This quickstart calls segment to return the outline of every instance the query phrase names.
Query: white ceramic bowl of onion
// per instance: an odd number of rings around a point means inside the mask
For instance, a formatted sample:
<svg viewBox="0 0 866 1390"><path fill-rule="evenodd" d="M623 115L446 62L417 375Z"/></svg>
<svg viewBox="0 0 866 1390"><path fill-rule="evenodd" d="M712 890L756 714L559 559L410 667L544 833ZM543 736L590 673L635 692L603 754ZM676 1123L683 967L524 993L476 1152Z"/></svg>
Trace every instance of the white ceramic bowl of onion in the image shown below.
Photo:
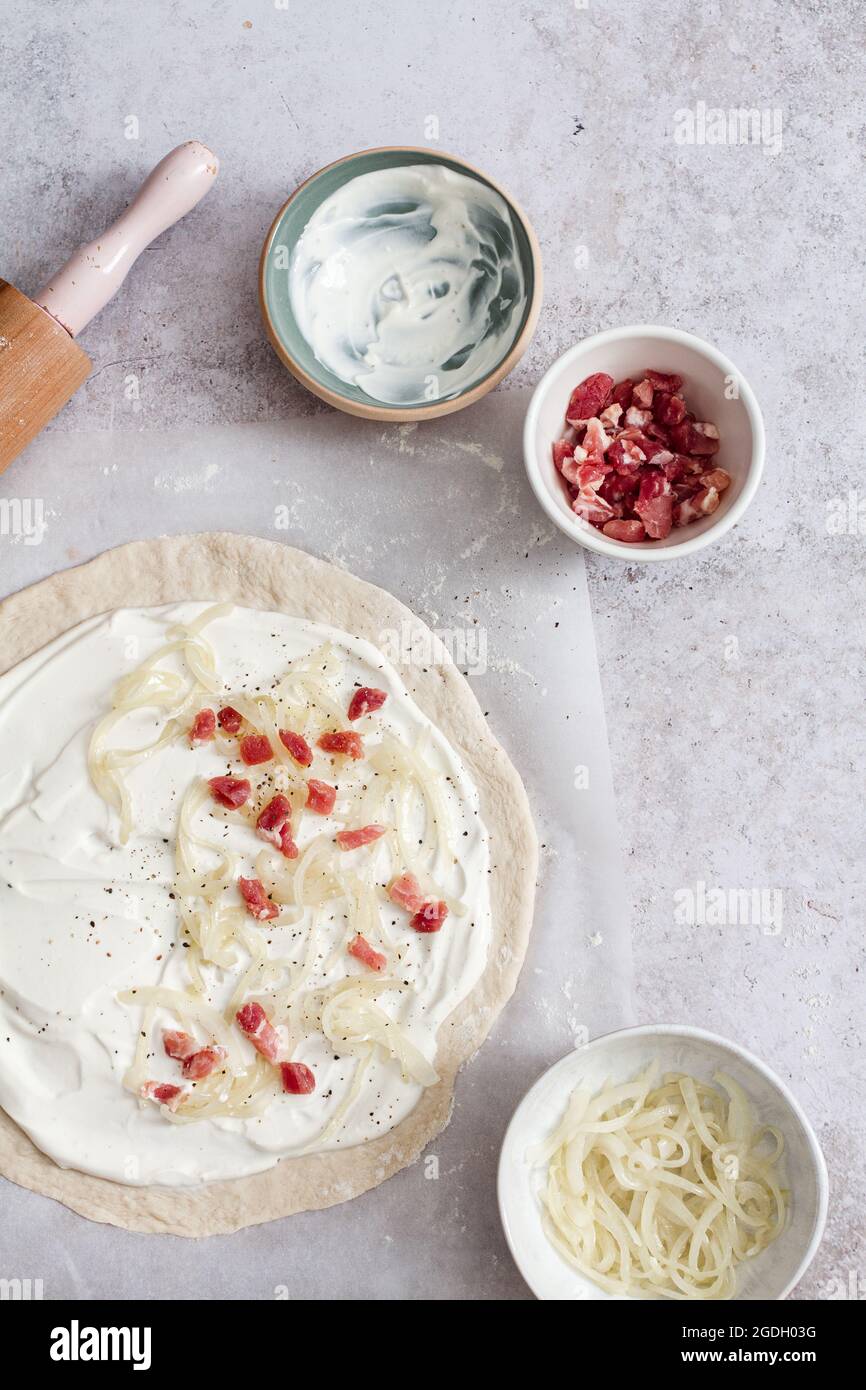
<svg viewBox="0 0 866 1390"><path fill-rule="evenodd" d="M631 1082L657 1062L660 1076L678 1072L710 1086L718 1072L728 1076L747 1096L756 1130L777 1130L785 1148L771 1168L784 1193L785 1217L782 1231L755 1255L736 1264L732 1297L736 1301L785 1299L805 1273L821 1242L827 1214L828 1186L826 1166L812 1126L786 1084L753 1054L734 1042L691 1026L645 1025L602 1035L562 1059L541 1076L518 1106L503 1140L498 1173L499 1206L506 1238L518 1268L537 1297L546 1300L628 1300L668 1296L648 1291L610 1292L567 1259L550 1240L542 1197L549 1185L549 1161L539 1152L561 1125L572 1097L579 1088L595 1096L605 1088ZM758 1152L773 1151L776 1142L763 1137Z"/></svg>

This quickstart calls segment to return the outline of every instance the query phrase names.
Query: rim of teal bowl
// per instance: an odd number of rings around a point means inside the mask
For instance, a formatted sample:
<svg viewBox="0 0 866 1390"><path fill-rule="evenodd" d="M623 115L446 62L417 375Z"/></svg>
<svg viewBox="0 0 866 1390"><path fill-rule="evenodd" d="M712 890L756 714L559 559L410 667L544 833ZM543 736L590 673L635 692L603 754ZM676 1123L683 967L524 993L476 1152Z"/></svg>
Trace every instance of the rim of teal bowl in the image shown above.
<svg viewBox="0 0 866 1390"><path fill-rule="evenodd" d="M466 407L488 392L516 365L528 346L537 323L543 291L541 255L537 237L525 213L508 191L487 175L457 156L423 147L380 147L347 155L317 171L297 187L277 213L265 239L260 260L259 285L260 307L267 335L281 361L303 385L319 397L343 411L374 419L400 421L432 418ZM518 326L498 363L483 378L460 391L421 405L393 405L375 400L356 386L342 381L319 362L298 328L288 299L286 264L276 267L276 250L286 248L288 258L299 236L322 201L359 174L357 165L367 162L371 168L393 168L409 163L441 164L475 179L498 193L506 201L514 225L516 242L526 285L526 302Z"/></svg>

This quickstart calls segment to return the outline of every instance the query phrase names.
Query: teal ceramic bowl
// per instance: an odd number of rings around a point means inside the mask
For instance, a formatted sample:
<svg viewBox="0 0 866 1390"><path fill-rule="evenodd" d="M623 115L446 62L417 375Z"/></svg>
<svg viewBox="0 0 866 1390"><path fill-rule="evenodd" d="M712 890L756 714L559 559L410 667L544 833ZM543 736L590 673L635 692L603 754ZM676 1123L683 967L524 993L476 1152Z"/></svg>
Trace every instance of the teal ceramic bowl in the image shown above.
<svg viewBox="0 0 866 1390"><path fill-rule="evenodd" d="M314 394L344 412L366 418L394 422L414 421L433 418L462 409L484 396L516 365L529 343L540 312L542 293L542 271L539 245L531 225L516 201L499 184L459 158L428 148L386 147L363 151L324 167L299 186L279 211L265 239L260 261L259 294L261 311L267 335L278 356L291 373ZM417 406L391 405L375 400L355 385L341 380L318 360L298 327L290 304L288 265L295 244L321 203L354 177L377 170L424 163L440 164L489 186L504 199L511 213L526 287L525 309L499 362L485 377L458 393Z"/></svg>

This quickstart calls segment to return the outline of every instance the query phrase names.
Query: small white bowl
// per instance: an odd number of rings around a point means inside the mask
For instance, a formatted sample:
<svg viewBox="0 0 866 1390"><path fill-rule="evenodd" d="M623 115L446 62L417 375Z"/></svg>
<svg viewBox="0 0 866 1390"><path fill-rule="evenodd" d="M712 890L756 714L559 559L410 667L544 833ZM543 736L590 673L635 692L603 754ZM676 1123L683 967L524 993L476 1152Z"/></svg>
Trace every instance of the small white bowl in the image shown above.
<svg viewBox="0 0 866 1390"><path fill-rule="evenodd" d="M586 339L563 354L546 372L533 393L524 425L524 455L529 481L542 508L556 525L576 542L604 555L636 562L664 561L693 554L724 535L742 516L757 490L764 466L765 438L761 412L749 384L730 360L702 339L669 327L639 325L609 330ZM565 484L552 459L552 444L565 433L565 412L571 392L588 375L606 371L617 381L630 377L638 382L646 369L679 373L684 379L683 391L689 411L719 427L721 451L708 461L708 467L722 466L732 477L732 483L721 496L720 506L712 515L673 531L666 539L633 544L612 540L573 513Z"/></svg>
<svg viewBox="0 0 866 1390"><path fill-rule="evenodd" d="M526 1152L550 1135L562 1118L568 1098L579 1082L598 1089L607 1080L618 1083L630 1080L657 1057L663 1071L682 1071L709 1082L718 1069L728 1073L745 1088L762 1123L777 1126L786 1141L780 1169L790 1193L789 1223L783 1233L753 1261L738 1265L736 1301L783 1300L803 1276L820 1244L827 1216L828 1182L825 1162L812 1127L787 1085L756 1057L732 1041L689 1026L646 1025L604 1034L562 1059L542 1075L519 1104L503 1140L498 1173L498 1199L504 1231L515 1262L535 1295L542 1300L606 1300L613 1297L564 1261L543 1230L539 1192L545 1179L545 1167L531 1167Z"/></svg>

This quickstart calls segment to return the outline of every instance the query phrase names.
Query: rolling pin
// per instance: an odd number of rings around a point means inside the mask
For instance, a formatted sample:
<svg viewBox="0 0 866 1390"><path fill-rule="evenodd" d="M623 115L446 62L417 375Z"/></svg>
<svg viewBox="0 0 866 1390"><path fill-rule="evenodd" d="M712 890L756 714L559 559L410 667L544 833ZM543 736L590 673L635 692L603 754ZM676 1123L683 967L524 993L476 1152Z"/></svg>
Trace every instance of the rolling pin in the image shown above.
<svg viewBox="0 0 866 1390"><path fill-rule="evenodd" d="M218 158L202 143L190 140L171 151L153 170L128 208L98 239L80 248L32 299L0 278L0 474L67 402L91 372L92 361L74 339L114 295L142 250L155 238L192 209L210 188L219 170Z"/></svg>

